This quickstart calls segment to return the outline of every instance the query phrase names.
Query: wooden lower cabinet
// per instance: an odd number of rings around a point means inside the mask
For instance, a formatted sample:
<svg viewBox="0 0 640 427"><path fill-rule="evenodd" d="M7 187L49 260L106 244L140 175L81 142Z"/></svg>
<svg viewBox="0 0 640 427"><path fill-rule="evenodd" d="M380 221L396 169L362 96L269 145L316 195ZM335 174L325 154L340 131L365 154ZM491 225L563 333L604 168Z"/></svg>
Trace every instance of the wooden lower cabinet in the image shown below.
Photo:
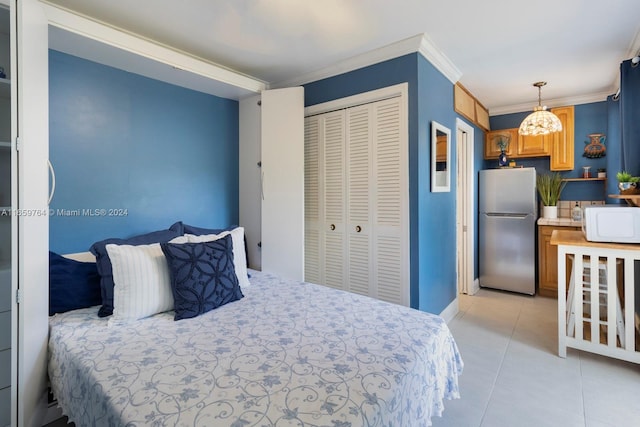
<svg viewBox="0 0 640 427"><path fill-rule="evenodd" d="M552 232L557 229L568 230L580 230L580 227L549 226L545 225L539 225L538 228L538 295L557 298L558 280L557 270L558 262L558 255L557 246L551 245L550 242ZM567 264L567 275L569 275L571 270L571 264L568 259Z"/></svg>

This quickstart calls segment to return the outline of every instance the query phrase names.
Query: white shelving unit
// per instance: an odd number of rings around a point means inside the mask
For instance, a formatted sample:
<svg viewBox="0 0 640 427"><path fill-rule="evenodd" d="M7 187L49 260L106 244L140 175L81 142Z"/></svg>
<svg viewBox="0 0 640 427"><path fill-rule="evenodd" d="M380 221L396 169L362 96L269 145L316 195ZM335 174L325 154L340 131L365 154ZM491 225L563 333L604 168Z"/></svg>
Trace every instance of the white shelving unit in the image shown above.
<svg viewBox="0 0 640 427"><path fill-rule="evenodd" d="M0 426L11 425L11 404L12 400L11 367L12 308L11 299L12 290L11 273L11 243L12 239L11 228L12 221L11 208L11 182L12 178L11 163L12 149L11 138L11 98L10 57L9 11L5 8L0 8L0 65L7 76L0 79Z"/></svg>

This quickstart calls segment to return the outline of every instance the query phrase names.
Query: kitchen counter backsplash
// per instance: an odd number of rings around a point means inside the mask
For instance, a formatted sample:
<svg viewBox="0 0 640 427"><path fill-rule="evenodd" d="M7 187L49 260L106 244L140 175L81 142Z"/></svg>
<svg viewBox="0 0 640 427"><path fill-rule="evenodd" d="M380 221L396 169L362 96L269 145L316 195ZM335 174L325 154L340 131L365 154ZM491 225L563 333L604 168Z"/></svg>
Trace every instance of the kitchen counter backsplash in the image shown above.
<svg viewBox="0 0 640 427"><path fill-rule="evenodd" d="M540 217L538 220L538 225L547 225L564 226L579 227L582 225L582 221L574 221L572 218L572 211L577 202L580 207L584 209L585 206L602 205L606 204L604 200L573 201L569 200L560 200L558 204L558 219L548 219ZM540 208L540 213L542 212L542 208Z"/></svg>

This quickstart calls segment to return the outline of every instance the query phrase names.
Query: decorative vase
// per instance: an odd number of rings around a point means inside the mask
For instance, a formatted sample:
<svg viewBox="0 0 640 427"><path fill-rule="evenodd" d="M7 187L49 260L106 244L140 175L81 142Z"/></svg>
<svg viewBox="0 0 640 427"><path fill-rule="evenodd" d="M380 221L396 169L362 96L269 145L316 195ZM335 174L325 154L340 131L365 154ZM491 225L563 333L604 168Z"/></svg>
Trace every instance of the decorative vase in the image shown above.
<svg viewBox="0 0 640 427"><path fill-rule="evenodd" d="M601 133L596 133L592 134L589 134L590 141L585 141L586 147L585 145L583 156L589 158L600 158L606 156L606 147L605 145L606 135Z"/></svg>
<svg viewBox="0 0 640 427"><path fill-rule="evenodd" d="M543 206L543 218L548 219L557 219L558 217L558 210L557 206Z"/></svg>
<svg viewBox="0 0 640 427"><path fill-rule="evenodd" d="M636 190L637 184L634 182L619 182L618 185L619 191L620 189L620 194L624 194L629 195L636 194Z"/></svg>
<svg viewBox="0 0 640 427"><path fill-rule="evenodd" d="M502 167L506 167L508 164L508 160L506 154L504 150L503 149L498 157L499 166Z"/></svg>

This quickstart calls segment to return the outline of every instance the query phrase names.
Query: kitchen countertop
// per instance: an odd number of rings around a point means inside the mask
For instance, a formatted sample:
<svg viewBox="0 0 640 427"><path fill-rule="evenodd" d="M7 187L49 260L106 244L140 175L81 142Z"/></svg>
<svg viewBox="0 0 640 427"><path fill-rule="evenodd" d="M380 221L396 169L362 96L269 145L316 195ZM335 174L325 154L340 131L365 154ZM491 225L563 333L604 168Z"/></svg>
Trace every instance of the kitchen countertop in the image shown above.
<svg viewBox="0 0 640 427"><path fill-rule="evenodd" d="M570 218L565 218L549 219L540 217L537 222L538 225L563 226L566 227L582 227L582 221L575 221Z"/></svg>
<svg viewBox="0 0 640 427"><path fill-rule="evenodd" d="M550 245L556 245L579 246L623 250L640 251L640 244L620 243L598 242L587 241L581 231L565 230L554 230L551 236Z"/></svg>

